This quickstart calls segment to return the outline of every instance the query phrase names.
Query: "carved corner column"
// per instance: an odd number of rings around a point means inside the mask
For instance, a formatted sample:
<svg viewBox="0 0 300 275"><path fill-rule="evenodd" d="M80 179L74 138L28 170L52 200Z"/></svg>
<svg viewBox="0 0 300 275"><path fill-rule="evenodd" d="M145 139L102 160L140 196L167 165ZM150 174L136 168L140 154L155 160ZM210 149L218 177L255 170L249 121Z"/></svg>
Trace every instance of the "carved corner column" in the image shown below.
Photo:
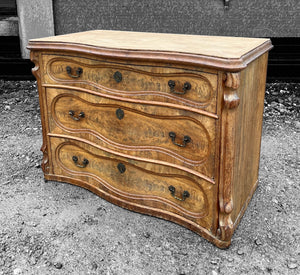
<svg viewBox="0 0 300 275"><path fill-rule="evenodd" d="M30 54L30 59L35 65L36 66L32 68L32 72L35 77L37 81L38 88L39 94L39 99L40 107L41 119L45 120L45 110L43 102L43 94L42 94L44 90L42 89L41 82L40 64L39 57L39 52L31 51ZM50 167L49 164L48 148L47 143L46 129L43 126L42 131L43 139L43 143L41 149L40 149L43 153L43 159L41 165L44 175L49 174Z"/></svg>
<svg viewBox="0 0 300 275"><path fill-rule="evenodd" d="M237 109L239 105L240 100L237 94L237 90L240 84L240 73L227 73L224 75L224 79L223 91L224 89L223 99L221 129L221 150L220 154L221 158L220 165L219 197L219 205L220 209L219 218L218 238L224 242L230 243L234 228L233 222L231 218L231 214L234 206L233 203L232 193L233 177L233 171L235 151L235 133Z"/></svg>

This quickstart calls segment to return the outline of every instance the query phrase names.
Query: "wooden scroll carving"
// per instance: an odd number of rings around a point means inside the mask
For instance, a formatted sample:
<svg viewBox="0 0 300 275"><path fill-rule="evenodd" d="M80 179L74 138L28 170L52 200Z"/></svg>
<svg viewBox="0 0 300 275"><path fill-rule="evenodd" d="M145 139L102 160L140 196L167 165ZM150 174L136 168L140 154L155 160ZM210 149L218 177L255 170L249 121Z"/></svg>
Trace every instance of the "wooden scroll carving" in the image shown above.
<svg viewBox="0 0 300 275"><path fill-rule="evenodd" d="M235 129L236 109L239 105L240 100L237 94L237 90L240 84L240 73L226 73L224 79L224 90L221 129L221 154L220 173L219 196L219 204L220 210L219 219L218 238L225 242L230 242L234 227L231 217L231 213L233 209L232 189L233 173L235 140Z"/></svg>
<svg viewBox="0 0 300 275"><path fill-rule="evenodd" d="M43 97L44 89L41 84L40 64L39 57L39 52L33 51L31 51L30 56L31 61L36 65L33 69L32 67L32 72L35 77L37 81L38 87L40 105L41 119L45 121L45 111L43 101ZM43 159L41 165L44 174L49 174L49 169L50 169L49 165L48 148L47 143L46 130L44 126L42 130L43 138L43 143L41 149L40 149L43 153ZM43 125L45 125L44 122Z"/></svg>

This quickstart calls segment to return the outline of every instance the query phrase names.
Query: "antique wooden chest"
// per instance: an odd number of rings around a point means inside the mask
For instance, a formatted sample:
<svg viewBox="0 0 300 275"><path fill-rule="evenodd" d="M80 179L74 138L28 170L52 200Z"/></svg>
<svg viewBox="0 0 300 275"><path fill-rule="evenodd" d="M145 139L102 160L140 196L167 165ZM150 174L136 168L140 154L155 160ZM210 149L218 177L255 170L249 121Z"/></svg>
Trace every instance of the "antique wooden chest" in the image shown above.
<svg viewBox="0 0 300 275"><path fill-rule="evenodd" d="M99 30L31 40L28 47L31 51L31 60L36 64L32 71L38 83L43 135L42 151L44 155L42 165L45 179L66 182L86 188L112 203L131 210L155 216L178 223L196 232L219 247L229 247L232 236L257 186L265 86L268 52L272 47L269 39L163 34Z"/></svg>

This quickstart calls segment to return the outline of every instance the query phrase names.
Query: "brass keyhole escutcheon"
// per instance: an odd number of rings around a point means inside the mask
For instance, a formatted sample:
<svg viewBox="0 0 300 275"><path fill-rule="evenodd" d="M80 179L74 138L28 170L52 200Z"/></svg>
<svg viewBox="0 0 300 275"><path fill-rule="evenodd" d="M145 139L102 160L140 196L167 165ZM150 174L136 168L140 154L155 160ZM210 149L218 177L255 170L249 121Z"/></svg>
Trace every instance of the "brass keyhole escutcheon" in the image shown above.
<svg viewBox="0 0 300 275"><path fill-rule="evenodd" d="M122 74L118 71L116 71L113 76L115 81L118 83L120 83L122 80Z"/></svg>
<svg viewBox="0 0 300 275"><path fill-rule="evenodd" d="M124 111L122 109L118 108L116 111L116 115L119 120L123 119L124 117Z"/></svg>
<svg viewBox="0 0 300 275"><path fill-rule="evenodd" d="M126 168L124 164L123 163L119 163L117 166L118 169L121 174L125 172L126 170Z"/></svg>

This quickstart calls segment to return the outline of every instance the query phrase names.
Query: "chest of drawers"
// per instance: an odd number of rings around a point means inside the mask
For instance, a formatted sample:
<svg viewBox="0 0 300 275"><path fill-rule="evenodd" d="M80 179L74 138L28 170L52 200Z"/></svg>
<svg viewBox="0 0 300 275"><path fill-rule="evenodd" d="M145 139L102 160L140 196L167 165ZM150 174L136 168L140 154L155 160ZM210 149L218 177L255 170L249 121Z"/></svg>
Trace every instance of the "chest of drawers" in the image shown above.
<svg viewBox="0 0 300 275"><path fill-rule="evenodd" d="M30 40L28 47L31 51L31 59L35 64L33 71L38 83L43 135L43 155L42 167L45 179L71 183L88 189L114 204L138 212L155 216L178 223L196 232L219 247L229 247L232 236L257 186L262 120L268 52L272 46L268 39L261 39L108 31L90 31L80 33Z"/></svg>

